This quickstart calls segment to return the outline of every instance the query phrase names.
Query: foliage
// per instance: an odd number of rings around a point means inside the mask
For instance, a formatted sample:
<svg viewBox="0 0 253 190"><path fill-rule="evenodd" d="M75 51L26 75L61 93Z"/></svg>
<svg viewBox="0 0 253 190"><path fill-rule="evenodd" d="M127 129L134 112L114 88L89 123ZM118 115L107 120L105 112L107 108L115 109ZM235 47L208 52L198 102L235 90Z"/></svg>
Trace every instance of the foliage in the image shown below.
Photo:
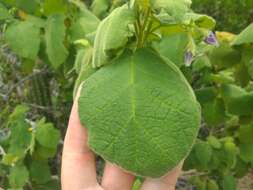
<svg viewBox="0 0 253 190"><path fill-rule="evenodd" d="M128 52L121 56L108 66L103 67L85 81L79 100L79 110L80 120L89 131L89 145L94 151L105 159L120 166L129 171L142 176L159 177L164 175L181 161L189 151L193 143L200 125L200 108L190 87L178 68L171 62L165 61L153 52L147 49L136 50L134 54ZM175 153L171 157L171 152Z"/></svg>
<svg viewBox="0 0 253 190"><path fill-rule="evenodd" d="M237 179L246 175L253 167L252 137L253 113L252 108L253 78L253 69L252 24L238 36L225 32L216 32L220 46L213 47L203 42L209 31L214 29L215 22L211 17L191 12L188 0L172 1L153 0L149 1L140 0L130 1L130 8L135 3L143 8L137 18L141 21L136 28L130 27L132 23L132 17L125 21L115 17L115 23L119 23L124 32L117 36L118 25L109 29L107 25L100 26L110 19L101 20L128 1L122 0L113 1L101 0L87 1L83 2L75 0L30 0L24 1L0 0L0 114L1 146L6 154L4 158L1 150L0 178L2 187L16 189L24 185L26 189L58 189L57 174L59 177L59 150L56 157L54 151L47 150L55 148L59 137L57 130L51 124L39 119L43 116L64 133L72 100L72 92L76 92L79 85L102 66L121 55L124 50L136 47L150 46L162 56L174 62L181 70L193 88L202 109L202 125L195 146L184 164L184 169L193 172L193 177L187 177L187 181L198 189L220 189L229 190L236 189ZM210 15L217 19L217 29L221 31L225 30L238 33L251 22L250 13L253 5L251 0L233 1L207 0L203 1L193 0L193 10ZM92 65L94 43L98 46L104 43L95 43L101 39L110 41L110 46L99 47L97 58L104 58ZM99 24L101 29L96 34L102 33L107 30L115 34L117 41L95 34ZM150 4L155 7L155 13L161 13L150 19L145 20L150 13L147 8ZM23 118L11 118L22 107L24 111L19 116ZM52 133L54 140L49 144L46 136ZM134 188L138 189L141 180L137 180ZM7 154L13 152L18 156L14 158ZM186 57L187 63L190 67L184 65ZM15 127L12 123L19 123Z"/></svg>
<svg viewBox="0 0 253 190"><path fill-rule="evenodd" d="M199 12L204 13L213 17L217 20L218 20L217 25L217 30L222 31L227 31L231 32L238 33L246 27L249 23L253 22L253 1L251 0L239 0L241 1L235 0L193 0L193 9L197 12Z"/></svg>
<svg viewBox="0 0 253 190"><path fill-rule="evenodd" d="M9 116L5 125L1 129L1 140L0 138L2 159L1 164L1 181L3 186L10 189L21 189L25 188L34 189L40 189L42 185L48 188L46 189L59 189L59 178L53 178L49 165L49 160L55 156L57 149L58 142L60 138L60 131L54 128L53 124L45 122L45 119L38 120L37 122L33 122L27 119L26 116L28 112L28 107L19 104ZM0 117L6 117L7 110L5 110L1 113Z"/></svg>
<svg viewBox="0 0 253 190"><path fill-rule="evenodd" d="M248 147L252 147L253 127L253 110L252 67L253 53L251 24L240 35L236 36L230 33L223 32L217 33L220 44L219 48L208 47L200 48L201 53L196 59L193 64L189 76L194 76L189 79L195 88L196 96L202 107L203 122L199 137L190 155L185 162L184 170L195 169L204 174L199 177L194 177L191 182L196 185L198 189L204 189L212 183L222 189L237 189L235 179L242 177L253 167L253 151Z"/></svg>

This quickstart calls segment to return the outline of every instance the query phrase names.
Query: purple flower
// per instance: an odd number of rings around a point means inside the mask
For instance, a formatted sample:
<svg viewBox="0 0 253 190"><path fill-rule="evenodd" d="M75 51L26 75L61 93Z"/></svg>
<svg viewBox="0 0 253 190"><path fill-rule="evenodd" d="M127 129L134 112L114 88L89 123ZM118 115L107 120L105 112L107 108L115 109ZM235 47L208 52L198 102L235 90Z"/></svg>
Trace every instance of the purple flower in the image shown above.
<svg viewBox="0 0 253 190"><path fill-rule="evenodd" d="M207 37L206 37L204 41L208 44L213 45L217 47L219 46L219 43L214 32L210 31Z"/></svg>
<svg viewBox="0 0 253 190"><path fill-rule="evenodd" d="M193 53L192 52L188 50L185 54L184 57L184 61L186 66L190 66L193 60Z"/></svg>

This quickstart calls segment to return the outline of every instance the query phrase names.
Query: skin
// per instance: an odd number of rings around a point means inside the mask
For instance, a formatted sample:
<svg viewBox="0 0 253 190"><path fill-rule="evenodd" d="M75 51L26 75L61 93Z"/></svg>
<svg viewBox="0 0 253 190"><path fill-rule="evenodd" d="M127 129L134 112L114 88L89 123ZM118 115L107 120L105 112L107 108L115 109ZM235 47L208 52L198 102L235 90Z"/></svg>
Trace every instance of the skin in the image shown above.
<svg viewBox="0 0 253 190"><path fill-rule="evenodd" d="M101 184L99 184L96 178L96 171L95 156L93 152L89 149L87 142L88 137L86 128L81 125L78 114L78 105L77 101L79 95L77 95L73 105L69 120L68 128L65 136L62 160L61 180L62 184L62 190L131 190L135 179L135 176L121 169L115 165L107 162L105 166L104 172ZM176 183L181 171L182 163L177 167L171 171L165 176L157 179L146 178L141 187L140 190L174 190Z"/></svg>

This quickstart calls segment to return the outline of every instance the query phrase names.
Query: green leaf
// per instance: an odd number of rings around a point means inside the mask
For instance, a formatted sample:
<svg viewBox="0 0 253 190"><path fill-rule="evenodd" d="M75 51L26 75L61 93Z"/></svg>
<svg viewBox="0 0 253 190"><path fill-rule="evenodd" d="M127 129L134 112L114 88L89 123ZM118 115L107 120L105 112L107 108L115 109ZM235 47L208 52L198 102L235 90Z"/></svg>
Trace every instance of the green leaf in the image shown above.
<svg viewBox="0 0 253 190"><path fill-rule="evenodd" d="M67 5L66 0L45 0L43 4L43 10L45 15L49 15L57 13L65 13L67 9Z"/></svg>
<svg viewBox="0 0 253 190"><path fill-rule="evenodd" d="M27 168L23 165L17 165L15 166L10 169L9 180L10 186L13 188L21 188L28 182L29 178L29 174Z"/></svg>
<svg viewBox="0 0 253 190"><path fill-rule="evenodd" d="M215 183L217 182L211 179L210 178L207 182L207 189L205 190L219 190L219 187L217 183Z"/></svg>
<svg viewBox="0 0 253 190"><path fill-rule="evenodd" d="M128 9L127 5L123 6L115 9L107 18L102 21L98 27L97 32L95 39L94 46L94 53L92 63L93 67L99 67L105 64L112 58L116 56L118 50L123 49L124 49L125 44L126 45L128 41L128 37L132 35L129 30L128 25L133 23L135 19L134 14L132 10Z"/></svg>
<svg viewBox="0 0 253 190"><path fill-rule="evenodd" d="M15 122L17 120L24 120L29 109L27 106L23 105L20 105L16 106L14 110L9 117L9 121L11 122Z"/></svg>
<svg viewBox="0 0 253 190"><path fill-rule="evenodd" d="M214 148L216 149L220 149L222 146L222 145L218 139L214 136L209 136L207 139L208 143Z"/></svg>
<svg viewBox="0 0 253 190"><path fill-rule="evenodd" d="M89 55L87 54L92 55L92 49L90 48L84 48L86 49L81 49L77 51L77 54L75 60L74 67L77 74L79 74L81 72L82 66L90 62L90 58L92 57L88 56Z"/></svg>
<svg viewBox="0 0 253 190"><path fill-rule="evenodd" d="M234 77L236 81L236 82L240 84L240 86L244 87L247 86L250 81L251 77L249 74L250 72L250 65L246 66L246 64L244 64L243 62L235 66L234 73Z"/></svg>
<svg viewBox="0 0 253 190"><path fill-rule="evenodd" d="M36 27L41 28L45 28L46 24L46 20L42 18L35 16L31 15L27 15L27 19L26 17L27 21L28 21L34 24Z"/></svg>
<svg viewBox="0 0 253 190"><path fill-rule="evenodd" d="M195 186L197 190L206 190L206 184L207 186L206 182L207 181L200 178L202 177L198 177L195 176L191 177L189 181L191 181L189 182Z"/></svg>
<svg viewBox="0 0 253 190"><path fill-rule="evenodd" d="M214 82L218 84L230 84L235 83L234 77L233 74L235 74L231 71L227 70L222 70L224 71L221 71L215 74L211 74L210 77L210 79Z"/></svg>
<svg viewBox="0 0 253 190"><path fill-rule="evenodd" d="M233 154L237 154L238 150L237 147L234 142L233 142L228 141L224 143L224 149L229 153Z"/></svg>
<svg viewBox="0 0 253 190"><path fill-rule="evenodd" d="M76 19L72 25L71 24L70 30L71 40L74 41L85 38L85 36L89 33L93 32L96 30L99 23L100 22L98 18L94 15L87 9L82 9L80 13L77 16L77 21Z"/></svg>
<svg viewBox="0 0 253 190"><path fill-rule="evenodd" d="M15 160L22 159L25 155L26 153L29 149L31 143L32 137L31 133L29 130L30 126L24 119L20 119L10 124L11 133L9 146L8 151L8 153L16 156L18 158Z"/></svg>
<svg viewBox="0 0 253 190"><path fill-rule="evenodd" d="M205 103L214 101L217 95L217 91L215 87L206 87L199 89L195 90L195 92L197 99L200 103L202 106Z"/></svg>
<svg viewBox="0 0 253 190"><path fill-rule="evenodd" d="M88 78L94 73L98 70L94 68L92 68L91 64L92 52L93 52L92 48L88 48L90 49L83 50L79 50L76 58L75 65L76 72L78 73L78 78L77 78L75 83L73 97L75 97L78 89L82 82L83 82Z"/></svg>
<svg viewBox="0 0 253 190"><path fill-rule="evenodd" d="M32 155L34 160L43 160L54 157L57 151L57 150L56 146L55 148L47 148L43 146L38 143L37 143L34 151L33 155Z"/></svg>
<svg viewBox="0 0 253 190"><path fill-rule="evenodd" d="M2 161L3 164L11 166L12 165L16 163L19 159L19 157L13 154L9 153L8 153L4 155L1 161Z"/></svg>
<svg viewBox="0 0 253 190"><path fill-rule="evenodd" d="M238 133L238 137L240 141L241 142L246 144L249 143L253 143L253 124L249 124L251 125L244 125L240 126Z"/></svg>
<svg viewBox="0 0 253 190"><path fill-rule="evenodd" d="M194 151L199 164L203 167L206 168L208 163L210 162L212 154L212 149L210 145L208 143L204 142L201 141L201 142L196 143L194 147Z"/></svg>
<svg viewBox="0 0 253 190"><path fill-rule="evenodd" d="M234 177L230 175L226 175L223 180L223 184L222 185L224 190L236 190L236 181Z"/></svg>
<svg viewBox="0 0 253 190"><path fill-rule="evenodd" d="M182 25L174 24L170 24L168 25L161 25L158 29L158 30L160 33L161 34L166 37L169 36L180 36L180 32L181 33L183 33L181 36L184 39L183 35L187 36L186 35L186 32L184 28L185 27L180 26Z"/></svg>
<svg viewBox="0 0 253 190"><path fill-rule="evenodd" d="M235 175L236 177L241 178L247 175L248 171L248 163L243 161L242 159L238 158L236 164L235 169L234 167Z"/></svg>
<svg viewBox="0 0 253 190"><path fill-rule="evenodd" d="M231 48L229 44L225 43L221 43L219 47L216 47L211 50L213 51L210 51L209 56L211 63L219 68L230 68L234 65L240 63L241 59L241 57L240 52L237 51Z"/></svg>
<svg viewBox="0 0 253 190"><path fill-rule="evenodd" d="M136 179L132 188L132 190L139 190L141 186L142 182L141 184L141 180L137 179L137 181Z"/></svg>
<svg viewBox="0 0 253 190"><path fill-rule="evenodd" d="M251 78L253 79L253 59L249 61L246 65L248 69L248 72Z"/></svg>
<svg viewBox="0 0 253 190"><path fill-rule="evenodd" d="M5 8L0 2L0 21L4 21L8 19L12 18L12 17L9 13L7 8Z"/></svg>
<svg viewBox="0 0 253 190"><path fill-rule="evenodd" d="M23 10L27 12L27 13L31 13L31 14L35 12L39 7L39 5L38 1L34 0L17 0L16 3L16 4L18 8Z"/></svg>
<svg viewBox="0 0 253 190"><path fill-rule="evenodd" d="M47 162L48 161L39 161L33 160L29 170L30 172L30 174L31 180L37 184L44 184L50 181L51 179L51 174L49 166Z"/></svg>
<svg viewBox="0 0 253 190"><path fill-rule="evenodd" d="M192 2L190 1L192 0L176 0L178 1L172 0L151 0L151 4L152 4L154 8L159 10L164 9L166 12L177 20L178 20L182 19L185 14L189 11Z"/></svg>
<svg viewBox="0 0 253 190"><path fill-rule="evenodd" d="M46 44L46 51L49 59L53 67L56 69L65 62L66 59L68 55L68 51L64 45L65 33L65 27L64 22L65 16L61 14L57 14L49 16L47 21L45 34Z"/></svg>
<svg viewBox="0 0 253 190"><path fill-rule="evenodd" d="M209 57L206 55L198 57L197 57L192 65L192 68L194 72L200 72L205 69L207 68L211 68L211 63Z"/></svg>
<svg viewBox="0 0 253 190"><path fill-rule="evenodd" d="M248 72L241 75L243 76L240 77L244 76L244 77L246 76L251 76L249 77L246 78L250 78L251 77L253 79L253 47L246 47L248 48L244 47L246 48L241 48L242 50L242 63L239 65L244 65L242 66L247 67L241 72ZM249 75L246 74L248 73Z"/></svg>
<svg viewBox="0 0 253 190"><path fill-rule="evenodd" d="M34 186L34 189L39 190L59 190L61 189L60 186L59 180L55 179L52 180L45 184L37 185Z"/></svg>
<svg viewBox="0 0 253 190"><path fill-rule="evenodd" d="M109 8L110 4L110 1L108 0L93 0L91 7L92 12L97 16L99 17L104 16Z"/></svg>
<svg viewBox="0 0 253 190"><path fill-rule="evenodd" d="M184 55L186 47L188 43L188 39L186 34L184 33L180 34L178 34L170 36L167 36L165 37L159 42L154 43L154 46L156 49L161 55L166 57L173 62L179 67L183 65L184 63Z"/></svg>
<svg viewBox="0 0 253 190"><path fill-rule="evenodd" d="M221 94L223 99L225 103L226 108L229 113L236 115L249 115L253 113L253 93L247 92L243 89L237 86L233 85L222 85L221 90Z"/></svg>
<svg viewBox="0 0 253 190"><path fill-rule="evenodd" d="M236 37L232 43L232 45L239 45L247 43L253 43L253 23L251 24Z"/></svg>
<svg viewBox="0 0 253 190"><path fill-rule="evenodd" d="M55 129L51 123L40 123L36 128L35 137L36 139L40 144L41 145L47 148L52 148L52 149L56 148L60 139L60 134L59 130Z"/></svg>
<svg viewBox="0 0 253 190"><path fill-rule="evenodd" d="M18 21L20 22L15 22L10 25L7 29L5 33L5 38L12 50L20 56L25 58L34 59L36 58L39 50L40 42L40 29L33 24L32 22L26 21Z"/></svg>
<svg viewBox="0 0 253 190"><path fill-rule="evenodd" d="M79 100L79 112L80 120L89 131L89 146L97 153L110 162L117 164L121 167L134 173L143 176L157 177L163 175L176 166L189 152L196 137L198 129L200 125L200 107L189 84L176 66L172 63L161 58L150 50L142 49L133 54L126 53L109 65L103 67L86 80L83 86Z"/></svg>
<svg viewBox="0 0 253 190"><path fill-rule="evenodd" d="M225 120L226 115L225 112L225 108L223 100L219 98L216 98L215 100L205 103L202 106L202 111L203 117L206 123L211 126L220 124L224 122Z"/></svg>
<svg viewBox="0 0 253 190"><path fill-rule="evenodd" d="M188 20L189 24L192 21L194 21L196 25L202 28L205 28L211 30L215 27L216 23L216 21L211 17L206 15L194 13L188 13L185 15L185 19Z"/></svg>
<svg viewBox="0 0 253 190"><path fill-rule="evenodd" d="M253 151L252 146L253 148L253 143L243 143L239 145L240 153L240 157L243 161L248 162L249 162L253 161Z"/></svg>

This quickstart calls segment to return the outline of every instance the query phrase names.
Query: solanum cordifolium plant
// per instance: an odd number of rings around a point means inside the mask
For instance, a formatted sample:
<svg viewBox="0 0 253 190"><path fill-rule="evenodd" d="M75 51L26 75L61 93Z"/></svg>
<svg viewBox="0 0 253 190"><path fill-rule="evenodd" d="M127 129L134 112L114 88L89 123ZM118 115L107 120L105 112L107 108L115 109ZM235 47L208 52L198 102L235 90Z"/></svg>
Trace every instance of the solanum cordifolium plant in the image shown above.
<svg viewBox="0 0 253 190"><path fill-rule="evenodd" d="M177 33L184 33L187 37L188 41L183 50L186 54L181 56L188 66L196 55L196 44L208 42L213 43L210 31L215 25L214 20L207 16L193 13L190 9L191 0L137 0L128 2L112 11L98 26L94 39L87 37L91 45L87 48L90 53L83 55L86 62L82 67L77 85L82 84L79 100L79 114L81 122L88 130L88 143L91 149L106 160L111 162L128 171L141 176L158 177L162 176L179 164L188 154L196 138L200 126L201 114L200 106L196 99L192 89L177 66L162 54L158 44L167 37ZM79 42L88 46L85 40ZM167 48L172 48L168 42Z"/></svg>

